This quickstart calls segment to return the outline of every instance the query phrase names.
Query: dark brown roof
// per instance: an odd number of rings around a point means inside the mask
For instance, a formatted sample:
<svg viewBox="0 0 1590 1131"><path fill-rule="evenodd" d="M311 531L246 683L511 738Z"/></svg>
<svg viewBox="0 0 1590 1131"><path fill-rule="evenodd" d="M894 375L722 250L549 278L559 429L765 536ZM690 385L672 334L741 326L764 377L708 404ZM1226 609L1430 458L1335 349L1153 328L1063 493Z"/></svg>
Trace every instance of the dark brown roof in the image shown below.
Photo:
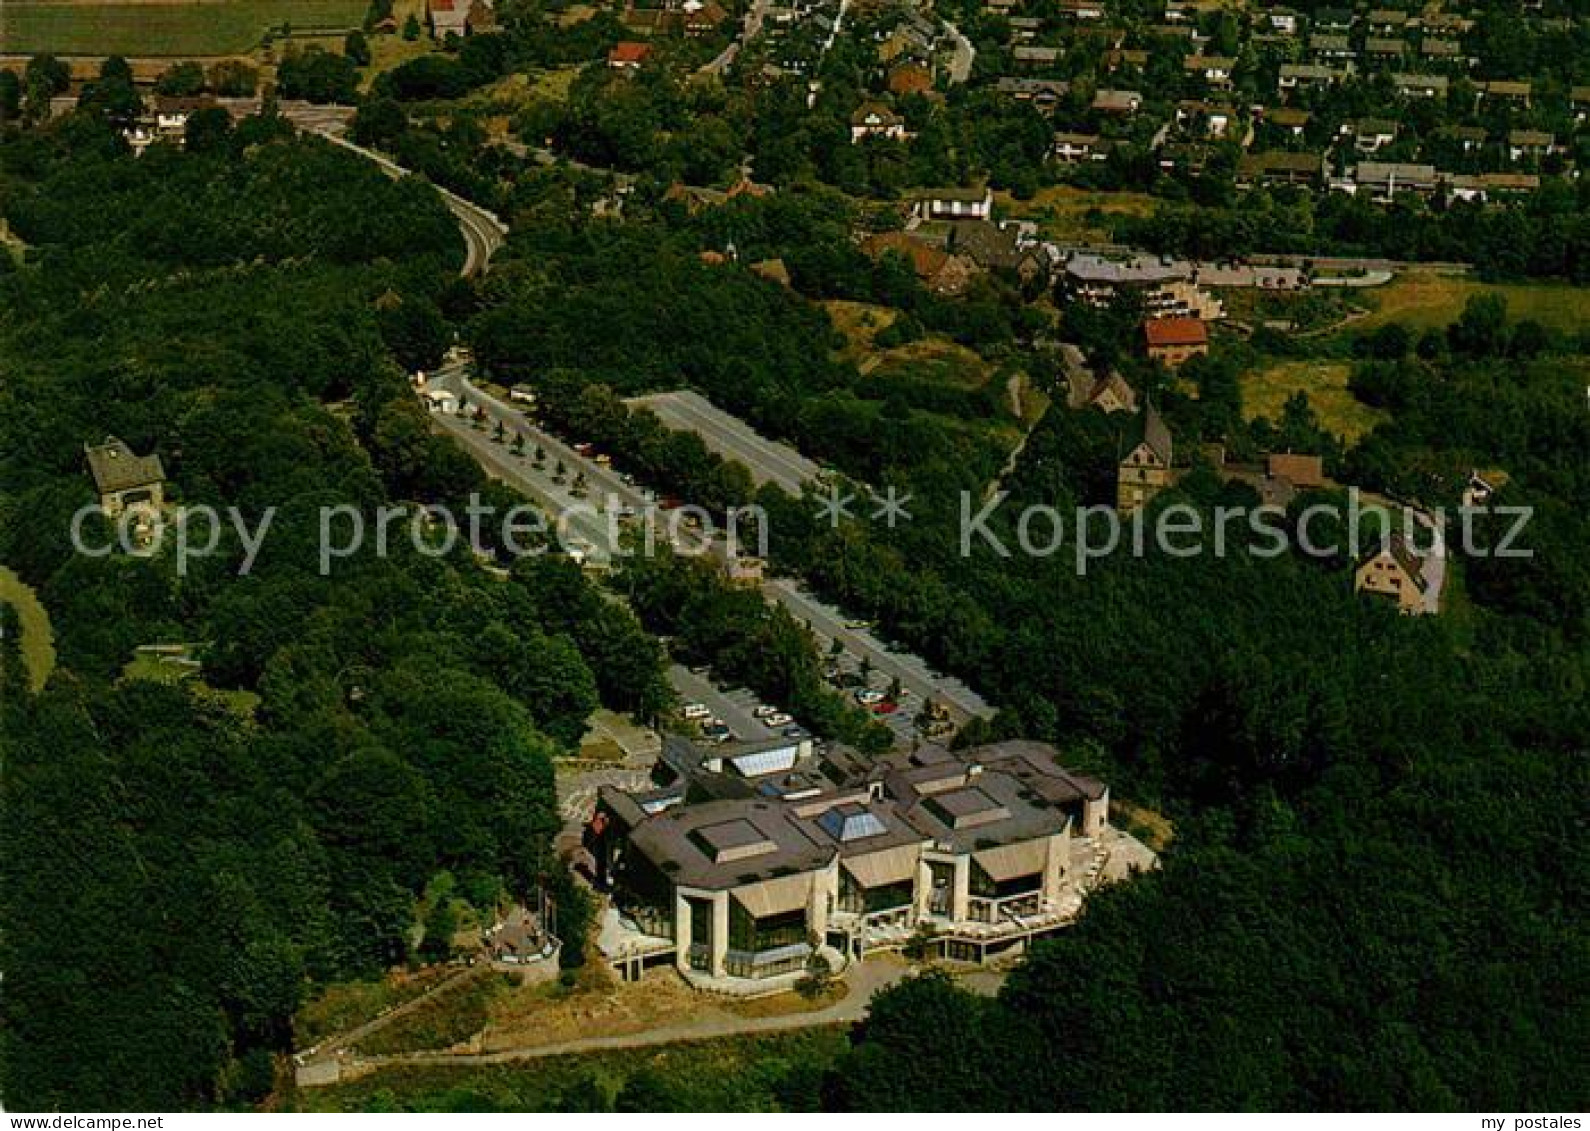
<svg viewBox="0 0 1590 1131"><path fill-rule="evenodd" d="M1208 344L1208 330L1200 318L1166 318L1147 321L1144 326L1145 337L1150 348L1199 345Z"/></svg>
<svg viewBox="0 0 1590 1131"><path fill-rule="evenodd" d="M85 453L96 487L101 494L117 492L164 482L163 466L158 455L138 456L122 441L112 436L97 446L85 445Z"/></svg>
<svg viewBox="0 0 1590 1131"><path fill-rule="evenodd" d="M1267 471L1270 476L1285 479L1297 488L1316 488L1324 485L1322 458L1318 456L1287 453L1274 453L1267 456Z"/></svg>

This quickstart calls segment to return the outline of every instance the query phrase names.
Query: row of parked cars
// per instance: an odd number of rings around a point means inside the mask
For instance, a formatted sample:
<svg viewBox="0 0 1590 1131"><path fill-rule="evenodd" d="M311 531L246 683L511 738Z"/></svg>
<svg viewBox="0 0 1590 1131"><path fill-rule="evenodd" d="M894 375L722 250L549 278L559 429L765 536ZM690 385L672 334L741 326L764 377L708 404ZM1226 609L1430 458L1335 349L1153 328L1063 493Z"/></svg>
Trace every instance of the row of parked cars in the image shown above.
<svg viewBox="0 0 1590 1131"><path fill-rule="evenodd" d="M731 728L722 720L713 714L706 704L699 702L686 702L679 710L680 717L686 721L697 723L704 738L714 742L725 742L734 736ZM806 733L787 712L773 706L757 705L751 709L751 715L770 731L779 733L786 737L804 737Z"/></svg>

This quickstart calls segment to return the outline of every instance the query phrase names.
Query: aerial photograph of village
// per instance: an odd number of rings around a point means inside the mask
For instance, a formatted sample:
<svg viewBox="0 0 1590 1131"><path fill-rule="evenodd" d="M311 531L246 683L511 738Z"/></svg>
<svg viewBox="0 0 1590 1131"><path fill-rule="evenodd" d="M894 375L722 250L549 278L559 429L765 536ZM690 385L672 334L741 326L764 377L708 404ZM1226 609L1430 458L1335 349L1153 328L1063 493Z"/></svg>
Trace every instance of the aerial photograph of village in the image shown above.
<svg viewBox="0 0 1590 1131"><path fill-rule="evenodd" d="M1149 1129L1201 1113L1408 1113L1470 1131L1583 1131L1590 1102L1590 0L0 0L0 1110L8 1128L137 1131L257 1114L457 1117L458 1113L1118 1113Z"/></svg>

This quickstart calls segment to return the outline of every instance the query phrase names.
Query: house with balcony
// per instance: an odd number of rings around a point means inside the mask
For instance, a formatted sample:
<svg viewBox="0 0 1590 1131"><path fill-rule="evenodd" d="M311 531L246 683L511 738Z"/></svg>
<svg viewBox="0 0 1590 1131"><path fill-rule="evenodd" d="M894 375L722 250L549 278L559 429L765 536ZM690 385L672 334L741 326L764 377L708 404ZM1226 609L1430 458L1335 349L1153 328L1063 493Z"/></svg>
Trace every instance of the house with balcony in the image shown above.
<svg viewBox="0 0 1590 1131"><path fill-rule="evenodd" d="M1053 747L1033 742L1010 741L956 751L933 745L871 761L842 748L733 775L697 765L674 800L658 806L651 795L604 787L586 837L600 886L611 892L613 910L599 945L626 974L639 972L635 957L673 964L693 986L725 993L754 994L789 988L816 964L838 971L871 951L900 948L923 932L943 955L978 960L1021 950L1031 939L1057 930L1076 915L1087 883L1099 873L1095 847L1117 833L1107 826L1109 792L1105 784L1062 768Z"/></svg>

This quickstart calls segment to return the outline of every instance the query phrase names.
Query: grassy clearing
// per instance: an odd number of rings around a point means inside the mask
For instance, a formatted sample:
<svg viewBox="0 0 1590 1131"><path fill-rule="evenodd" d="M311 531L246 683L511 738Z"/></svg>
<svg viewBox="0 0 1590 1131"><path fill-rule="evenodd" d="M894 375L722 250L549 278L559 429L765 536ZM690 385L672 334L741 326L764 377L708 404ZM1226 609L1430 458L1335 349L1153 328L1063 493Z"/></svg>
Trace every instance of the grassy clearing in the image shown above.
<svg viewBox="0 0 1590 1131"><path fill-rule="evenodd" d="M1355 330L1368 330L1396 320L1417 329L1440 328L1456 320L1471 297L1482 294L1498 294L1506 299L1510 320L1531 319L1564 332L1578 332L1590 323L1590 289L1552 284L1485 284L1466 279L1409 273L1382 287L1362 293L1375 310L1355 324Z"/></svg>
<svg viewBox="0 0 1590 1131"><path fill-rule="evenodd" d="M1104 242L1113 238L1109 218L1119 216L1145 217L1153 214L1157 206L1155 198L1147 194L1116 192L1092 192L1065 186L1052 186L1040 190L1031 200L1019 200L1003 192L995 194L996 206L1002 214L1010 217L1037 221L1041 233L1051 239Z"/></svg>
<svg viewBox="0 0 1590 1131"><path fill-rule="evenodd" d="M314 1044L328 1036L347 1031L376 1018L384 1011L417 997L451 974L451 969L435 966L412 974L405 972L392 975L379 981L339 983L329 986L313 1000L301 1006L294 1018L295 1043L299 1048Z"/></svg>
<svg viewBox="0 0 1590 1131"><path fill-rule="evenodd" d="M848 1027L834 1026L766 1036L730 1038L640 1049L544 1058L499 1065L452 1068L393 1068L344 1085L298 1091L291 1104L300 1111L605 1110L628 1081L642 1074L652 1086L647 1097L659 1107L684 1111L751 1111L788 1110L801 1098L815 1102L817 1075L834 1063L846 1048Z"/></svg>
<svg viewBox="0 0 1590 1131"><path fill-rule="evenodd" d="M1323 427L1352 443L1388 417L1384 412L1363 404L1347 389L1352 367L1349 363L1324 361L1289 361L1243 375L1241 382L1245 416L1250 420L1262 417L1279 423L1286 401L1297 392L1304 392Z"/></svg>
<svg viewBox="0 0 1590 1131"><path fill-rule="evenodd" d="M381 1055L427 1049L445 1049L469 1040L484 1029L489 1019L491 1001L515 982L510 976L488 973L447 991L371 1033L355 1045L358 1051L371 1055Z"/></svg>
<svg viewBox="0 0 1590 1131"><path fill-rule="evenodd" d="M240 717L246 719L252 718L261 698L256 692L239 689L233 690L213 688L200 678L201 669L189 663L165 662L159 655L139 651L122 669L123 680L142 680L173 685L185 681L197 696L216 701ZM182 660L192 660L190 646L183 646L183 651L171 655Z"/></svg>
<svg viewBox="0 0 1590 1131"><path fill-rule="evenodd" d="M846 342L838 357L855 365L861 373L883 379L908 376L915 382L973 391L983 387L990 378L990 367L977 353L941 336L933 335L890 348L880 348L875 341L877 335L898 320L899 312L889 307L843 300L830 300L822 304L836 329L844 336Z"/></svg>
<svg viewBox="0 0 1590 1131"><path fill-rule="evenodd" d="M216 0L212 2L120 3L113 1L68 3L27 0L4 0L5 22L0 52L26 54L42 52L90 55L111 54L182 57L233 54L255 48L267 30L286 23L298 28L359 26L366 7L364 0Z"/></svg>
<svg viewBox="0 0 1590 1131"><path fill-rule="evenodd" d="M57 663L53 634L48 614L35 592L8 568L0 567L0 602L11 607L15 612L20 634L18 648L31 690L41 690Z"/></svg>

